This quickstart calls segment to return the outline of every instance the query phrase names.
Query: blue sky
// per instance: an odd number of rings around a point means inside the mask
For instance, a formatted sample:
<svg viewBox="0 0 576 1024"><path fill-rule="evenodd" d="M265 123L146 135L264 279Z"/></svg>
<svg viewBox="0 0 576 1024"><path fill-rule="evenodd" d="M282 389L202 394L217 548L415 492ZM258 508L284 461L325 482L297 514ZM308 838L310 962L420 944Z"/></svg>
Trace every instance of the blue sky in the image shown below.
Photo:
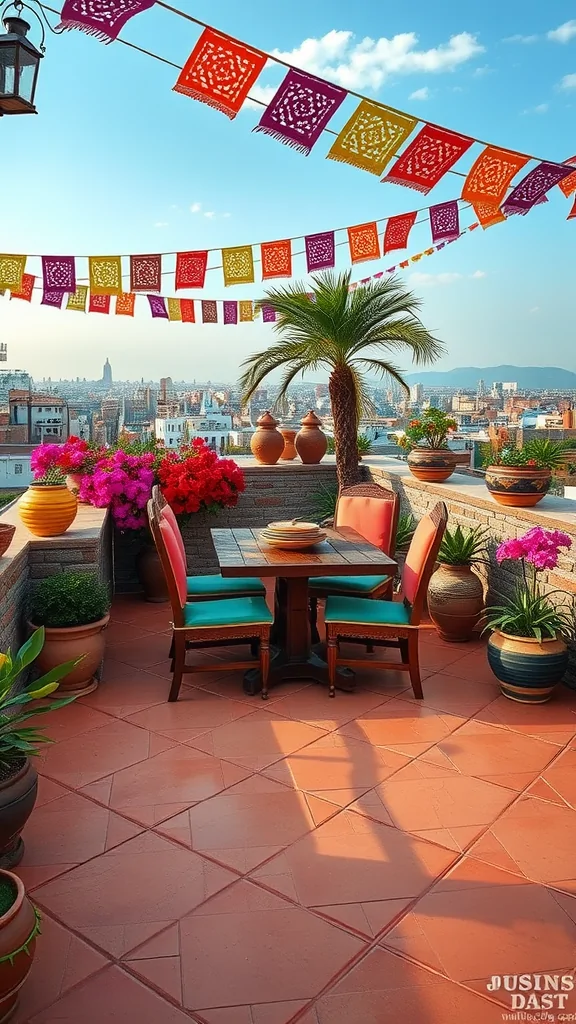
<svg viewBox="0 0 576 1024"><path fill-rule="evenodd" d="M376 176L324 159L330 143L326 135L307 158L252 130L260 115L256 108L243 110L234 121L171 90L178 72L119 44L106 46L79 32L69 32L48 37L37 90L38 117L4 117L0 123L4 189L0 247L4 252L92 254L169 251L252 243L361 223L458 196L462 179L448 174L426 200L414 190L380 183ZM484 140L558 161L576 153L576 21L569 2L466 5L446 0L438 6L418 0L409 5L294 0L280 8L260 0L241 5L225 0L182 3L183 8L235 36L391 105ZM555 188L547 204L485 232L476 231L405 273L406 282L423 298L423 322L446 342L447 354L438 367L500 363L561 365L576 371L574 261L576 221L565 221L571 203ZM0 299L0 339L9 343L9 366L27 368L36 376L98 376L105 357L109 355L116 376L235 379L241 359L271 343L271 330L263 325L200 327L152 321L145 310L133 320L40 308L37 293L33 305ZM155 7L127 23L123 37L182 65L200 34L196 26ZM205 298L245 298L260 294L259 286L224 290L220 270L208 274ZM266 69L258 84L262 96L283 79L282 68ZM410 254L429 245L429 228L424 224L412 230ZM388 256L381 263L356 266L355 279L369 275L393 262ZM355 107L350 97L332 122L338 129ZM475 146L457 167L465 172L480 149ZM341 246L339 267L347 264L347 249ZM165 294L174 294L172 278L166 278ZM294 264L300 277L305 270L302 257Z"/></svg>

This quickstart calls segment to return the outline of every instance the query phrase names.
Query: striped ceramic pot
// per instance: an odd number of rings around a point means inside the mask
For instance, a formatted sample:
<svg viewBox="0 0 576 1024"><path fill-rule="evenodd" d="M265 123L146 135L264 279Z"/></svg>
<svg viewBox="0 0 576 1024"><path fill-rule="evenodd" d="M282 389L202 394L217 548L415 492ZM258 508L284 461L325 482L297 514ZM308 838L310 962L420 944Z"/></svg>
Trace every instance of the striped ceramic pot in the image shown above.
<svg viewBox="0 0 576 1024"><path fill-rule="evenodd" d="M447 448L434 449L429 447L413 447L407 458L407 463L411 473L419 480L432 483L445 481L451 476L456 467L456 454Z"/></svg>
<svg viewBox="0 0 576 1024"><path fill-rule="evenodd" d="M487 648L489 666L501 683L501 691L504 696L521 703L543 703L550 699L556 685L562 680L568 664L568 654L566 644L559 638L538 640L533 638L515 637L496 630L489 637Z"/></svg>
<svg viewBox="0 0 576 1024"><path fill-rule="evenodd" d="M500 504L510 507L534 507L547 493L551 484L552 475L549 469L529 467L489 466L485 470L485 483L493 498Z"/></svg>

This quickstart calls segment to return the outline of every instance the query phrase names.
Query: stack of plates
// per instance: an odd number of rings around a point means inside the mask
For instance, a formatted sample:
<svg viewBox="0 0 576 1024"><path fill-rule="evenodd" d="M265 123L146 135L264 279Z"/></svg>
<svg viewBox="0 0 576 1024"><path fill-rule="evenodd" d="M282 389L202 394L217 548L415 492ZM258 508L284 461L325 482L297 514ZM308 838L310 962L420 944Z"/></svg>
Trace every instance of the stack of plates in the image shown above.
<svg viewBox="0 0 576 1024"><path fill-rule="evenodd" d="M316 523L292 521L281 521L271 523L261 531L261 537L268 544L275 547L288 550L303 550L310 548L324 540L326 535Z"/></svg>

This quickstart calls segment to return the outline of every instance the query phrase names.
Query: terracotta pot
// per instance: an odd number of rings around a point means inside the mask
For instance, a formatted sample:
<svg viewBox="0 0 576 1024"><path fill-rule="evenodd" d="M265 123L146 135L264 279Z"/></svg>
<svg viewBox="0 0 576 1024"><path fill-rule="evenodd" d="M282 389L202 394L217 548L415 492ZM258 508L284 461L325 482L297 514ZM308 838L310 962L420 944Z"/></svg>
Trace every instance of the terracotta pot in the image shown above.
<svg viewBox="0 0 576 1024"><path fill-rule="evenodd" d="M49 485L33 483L19 500L18 505L18 512L23 523L33 535L43 537L57 536L65 533L75 519L77 512L77 500L65 484L57 485Z"/></svg>
<svg viewBox="0 0 576 1024"><path fill-rule="evenodd" d="M79 492L80 486L84 478L85 474L81 473L69 473L66 477L66 485L71 492L76 497L79 504L88 504L88 503L79 498Z"/></svg>
<svg viewBox="0 0 576 1024"><path fill-rule="evenodd" d="M487 488L495 500L500 504L510 507L533 507L548 493L552 476L551 470L527 467L490 466L486 468L485 481Z"/></svg>
<svg viewBox="0 0 576 1024"><path fill-rule="evenodd" d="M568 664L568 654L566 645L560 638L539 640L531 638L517 637L495 630L489 638L487 648L488 661L491 669L500 681L502 694L510 699L523 703L542 703L549 700L556 685L562 680Z"/></svg>
<svg viewBox="0 0 576 1024"><path fill-rule="evenodd" d="M294 442L296 435L296 430L290 429L282 429L280 431L284 439L284 448L282 453L280 459L284 461L291 461L297 458L297 453Z"/></svg>
<svg viewBox="0 0 576 1024"><path fill-rule="evenodd" d="M482 582L470 566L455 566L441 564L430 580L427 595L428 611L440 637L448 642L462 642L470 639L477 624L484 605Z"/></svg>
<svg viewBox="0 0 576 1024"><path fill-rule="evenodd" d="M23 757L21 763L11 772L6 768L0 769L0 867L5 868L13 867L21 862L24 852L24 843L19 836L34 807L37 796L38 781L36 771L28 758Z"/></svg>
<svg viewBox="0 0 576 1024"><path fill-rule="evenodd" d="M16 528L14 525L6 523L0 523L0 557L4 555L8 549L13 538Z"/></svg>
<svg viewBox="0 0 576 1024"><path fill-rule="evenodd" d="M43 674L63 663L84 656L79 665L60 681L58 694L63 696L88 694L98 687L95 675L103 660L105 645L105 636L104 631L110 619L108 614L98 621L80 626L59 628L45 627L45 640L44 645L36 661L36 665ZM32 631L38 628L34 623L28 623Z"/></svg>
<svg viewBox="0 0 576 1024"><path fill-rule="evenodd" d="M160 603L167 602L169 598L166 582L159 555L153 544L144 544L136 556L136 565L138 577L143 589L145 600L152 603Z"/></svg>
<svg viewBox="0 0 576 1024"><path fill-rule="evenodd" d="M311 409L301 421L301 428L296 436L295 445L297 452L303 464L319 464L326 452L328 443L327 437L321 429L322 422Z"/></svg>
<svg viewBox="0 0 576 1024"><path fill-rule="evenodd" d="M412 474L419 480L432 483L446 481L452 474L456 466L456 454L446 448L436 449L424 447L414 447L410 452L407 458L407 464Z"/></svg>
<svg viewBox="0 0 576 1024"><path fill-rule="evenodd" d="M284 438L277 428L277 422L268 410L257 421L257 428L252 437L250 443L251 451L258 462L265 465L271 465L276 464L283 452L285 443Z"/></svg>
<svg viewBox="0 0 576 1024"><path fill-rule="evenodd" d="M36 936L39 932L39 917L25 891L23 883L16 875L6 871L0 871L0 882L11 882L14 888L14 901L10 907L0 918L0 1023L8 1021L16 1009L19 992L29 973L35 953Z"/></svg>

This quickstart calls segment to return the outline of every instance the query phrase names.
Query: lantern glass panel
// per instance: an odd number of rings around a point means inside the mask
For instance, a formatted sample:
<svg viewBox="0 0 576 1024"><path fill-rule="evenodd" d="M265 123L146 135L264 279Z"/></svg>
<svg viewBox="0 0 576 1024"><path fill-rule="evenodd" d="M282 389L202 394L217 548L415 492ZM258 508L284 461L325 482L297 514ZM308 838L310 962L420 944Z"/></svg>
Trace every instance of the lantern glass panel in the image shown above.
<svg viewBox="0 0 576 1024"><path fill-rule="evenodd" d="M11 42L0 46L0 96L17 96L29 103L33 102L35 82L39 58L37 54L29 51L27 47L18 42Z"/></svg>

